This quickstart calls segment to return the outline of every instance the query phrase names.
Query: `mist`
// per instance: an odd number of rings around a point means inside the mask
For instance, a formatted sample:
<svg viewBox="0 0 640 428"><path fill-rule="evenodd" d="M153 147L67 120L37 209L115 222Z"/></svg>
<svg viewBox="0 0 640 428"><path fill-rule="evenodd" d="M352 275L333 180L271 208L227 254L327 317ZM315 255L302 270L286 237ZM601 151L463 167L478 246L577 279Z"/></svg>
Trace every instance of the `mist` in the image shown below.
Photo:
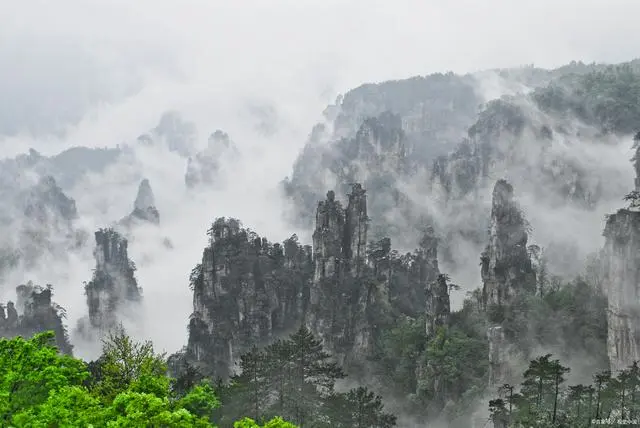
<svg viewBox="0 0 640 428"><path fill-rule="evenodd" d="M550 68L575 60L619 63L640 53L636 18L640 4L631 0L541 0L534 3L504 0L370 1L184 1L62 0L56 2L32 1L0 3L0 158L9 158L33 148L48 156L74 146L101 147L132 145L132 150L100 174L89 174L80 183L62 190L76 201L80 217L77 224L91 234L97 228L109 226L131 212L138 185L144 177L151 182L160 216L160 227L143 226L134 230L128 253L138 266L136 276L145 296L138 321L126 325L137 339L150 339L159 351L175 352L186 343L186 328L192 304L188 281L189 272L200 261L210 223L218 216L234 217L270 241L281 241L296 232L303 243L310 243L310 231L293 229L282 217L287 203L280 192L279 181L288 175L314 124L322 121L322 110L342 93L361 84L451 70L458 73L528 64ZM156 126L162 113L173 109L195 125L197 146L204 149L208 136L217 129L227 132L239 149L240 159L222 166L219 188L185 190L186 159L162 146L146 147L134 145L136 138ZM11 271L0 288L1 301L11 298L15 286L29 280L54 286L54 300L68 310L67 322L78 357L95 358L98 348L79 345L72 331L87 309L82 282L90 280L94 263L92 236L87 246L69 254L66 261L43 259L36 269ZM585 253L599 247L604 214L621 205L611 199L589 214L543 210L526 193L521 195L516 183L515 192L531 222L534 242L551 242L560 228ZM627 152L595 147L592 153L582 153L581 161L603 163L606 171L629 168L611 179L632 185ZM470 289L479 285L478 251L460 248L469 257L469 269L452 276ZM498 97L509 90L487 79L487 96ZM174 248L161 245L166 236Z"/></svg>

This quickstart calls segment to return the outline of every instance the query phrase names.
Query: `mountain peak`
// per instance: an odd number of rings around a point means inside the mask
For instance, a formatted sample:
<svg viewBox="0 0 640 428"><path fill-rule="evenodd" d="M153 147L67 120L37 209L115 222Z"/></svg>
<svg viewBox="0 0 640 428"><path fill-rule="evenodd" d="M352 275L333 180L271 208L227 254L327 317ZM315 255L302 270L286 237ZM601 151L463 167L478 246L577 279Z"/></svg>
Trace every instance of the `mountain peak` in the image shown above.
<svg viewBox="0 0 640 428"><path fill-rule="evenodd" d="M134 204L134 209L129 215L122 219L120 223L130 227L132 223L141 221L156 224L160 222L159 213L155 205L155 197L149 181L148 179L144 178L139 185L137 195Z"/></svg>
<svg viewBox="0 0 640 428"><path fill-rule="evenodd" d="M149 180L145 178L141 182L138 188L138 192L134 204L134 210L147 210L148 208L155 207L155 197L149 181Z"/></svg>

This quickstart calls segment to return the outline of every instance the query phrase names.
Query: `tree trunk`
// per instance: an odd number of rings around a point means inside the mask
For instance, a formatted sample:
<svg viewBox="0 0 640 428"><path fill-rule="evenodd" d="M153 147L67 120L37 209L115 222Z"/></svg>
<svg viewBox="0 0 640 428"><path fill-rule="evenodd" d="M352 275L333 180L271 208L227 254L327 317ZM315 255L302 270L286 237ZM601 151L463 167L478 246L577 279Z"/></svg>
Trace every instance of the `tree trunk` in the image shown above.
<svg viewBox="0 0 640 428"><path fill-rule="evenodd" d="M560 377L559 371L556 371L555 380L555 385L554 402L553 411L552 422L554 423L556 422L557 412L557 405L559 389L559 375Z"/></svg>
<svg viewBox="0 0 640 428"><path fill-rule="evenodd" d="M625 383L622 383L622 387L621 404L621 419L625 419L625 398L626 388L624 384Z"/></svg>
<svg viewBox="0 0 640 428"><path fill-rule="evenodd" d="M601 384L602 383L598 382L597 387L597 395L596 408L596 412L595 419L599 419L600 413L600 409L601 389Z"/></svg>
<svg viewBox="0 0 640 428"><path fill-rule="evenodd" d="M539 412L542 399L543 383L543 379L541 374L539 377L538 393L536 405L536 411Z"/></svg>

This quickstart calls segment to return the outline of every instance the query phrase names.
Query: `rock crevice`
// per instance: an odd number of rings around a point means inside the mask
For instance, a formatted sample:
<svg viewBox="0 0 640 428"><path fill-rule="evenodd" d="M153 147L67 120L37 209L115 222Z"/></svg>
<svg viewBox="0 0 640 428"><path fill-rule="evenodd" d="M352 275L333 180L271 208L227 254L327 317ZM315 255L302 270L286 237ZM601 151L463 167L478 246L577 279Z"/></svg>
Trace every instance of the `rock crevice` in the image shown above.
<svg viewBox="0 0 640 428"><path fill-rule="evenodd" d="M138 286L135 276L135 265L128 255L128 241L113 229L99 229L95 234L96 246L94 253L96 264L91 282L85 283L85 292L87 297L88 313L88 318L80 321L79 329L86 335L90 335L89 330L104 332L116 327L118 323L123 310L127 309L128 305L140 303L142 297L141 290Z"/></svg>

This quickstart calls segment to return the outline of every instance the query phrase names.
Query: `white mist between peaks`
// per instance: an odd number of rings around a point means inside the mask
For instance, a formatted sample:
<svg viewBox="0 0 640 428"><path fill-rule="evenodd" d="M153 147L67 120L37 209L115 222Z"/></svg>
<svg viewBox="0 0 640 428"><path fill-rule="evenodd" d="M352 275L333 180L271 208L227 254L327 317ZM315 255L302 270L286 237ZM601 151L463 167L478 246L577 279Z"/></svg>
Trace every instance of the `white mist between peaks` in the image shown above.
<svg viewBox="0 0 640 428"><path fill-rule="evenodd" d="M128 326L137 339L151 339L159 350L174 352L186 343L188 318L192 310L192 294L188 286L188 278L193 267L201 261L202 253L207 241L206 232L213 220L221 216L238 218L243 224L273 242L279 242L297 232L302 242L310 243L307 231L294 231L281 220L285 202L280 192L279 183L288 172L310 126L309 122L287 117L285 107L279 110L279 130L268 138L253 130L252 118L243 113L231 114L227 103L226 115L211 108L211 119L201 121L198 127L200 147L205 146L208 134L219 128L229 133L231 139L239 148L240 156L237 161L221 164L220 176L210 188L186 189L184 178L188 161L161 145L152 147L134 146L133 156L123 155L117 163L110 166L101 174L88 174L75 188L66 190L66 194L75 199L80 218L76 224L90 234L89 244L79 254L70 254L68 263L58 260L45 260L35 270L12 272L7 282L14 286L29 280L42 285L50 283L54 286L54 300L67 309L67 323L78 356L95 357L95 345L84 350L73 334L78 320L88 312L82 282L90 280L95 263L91 253L94 247L93 231L110 225L131 213L139 184L143 178L149 179L160 215L160 228L148 225L135 228L129 247L129 256L137 266L136 278L143 291L144 299L136 321ZM118 121L113 121L114 116L123 118L123 129L136 128L130 115L107 110L103 117L83 122L78 128L78 133L70 134L66 141L58 141L53 145L57 150L90 141L89 135L98 135L106 144L105 135L112 135L108 140L135 143L135 138L151 127L146 126L130 132L128 140L118 140L109 130L119 128ZM129 100L127 105L114 107L126 110L136 105L137 100ZM39 149L38 141L23 141L24 146ZM165 248L163 238L168 238L173 248ZM188 109L184 119L190 120ZM296 126L300 121L304 131ZM47 151L55 153L48 145Z"/></svg>

